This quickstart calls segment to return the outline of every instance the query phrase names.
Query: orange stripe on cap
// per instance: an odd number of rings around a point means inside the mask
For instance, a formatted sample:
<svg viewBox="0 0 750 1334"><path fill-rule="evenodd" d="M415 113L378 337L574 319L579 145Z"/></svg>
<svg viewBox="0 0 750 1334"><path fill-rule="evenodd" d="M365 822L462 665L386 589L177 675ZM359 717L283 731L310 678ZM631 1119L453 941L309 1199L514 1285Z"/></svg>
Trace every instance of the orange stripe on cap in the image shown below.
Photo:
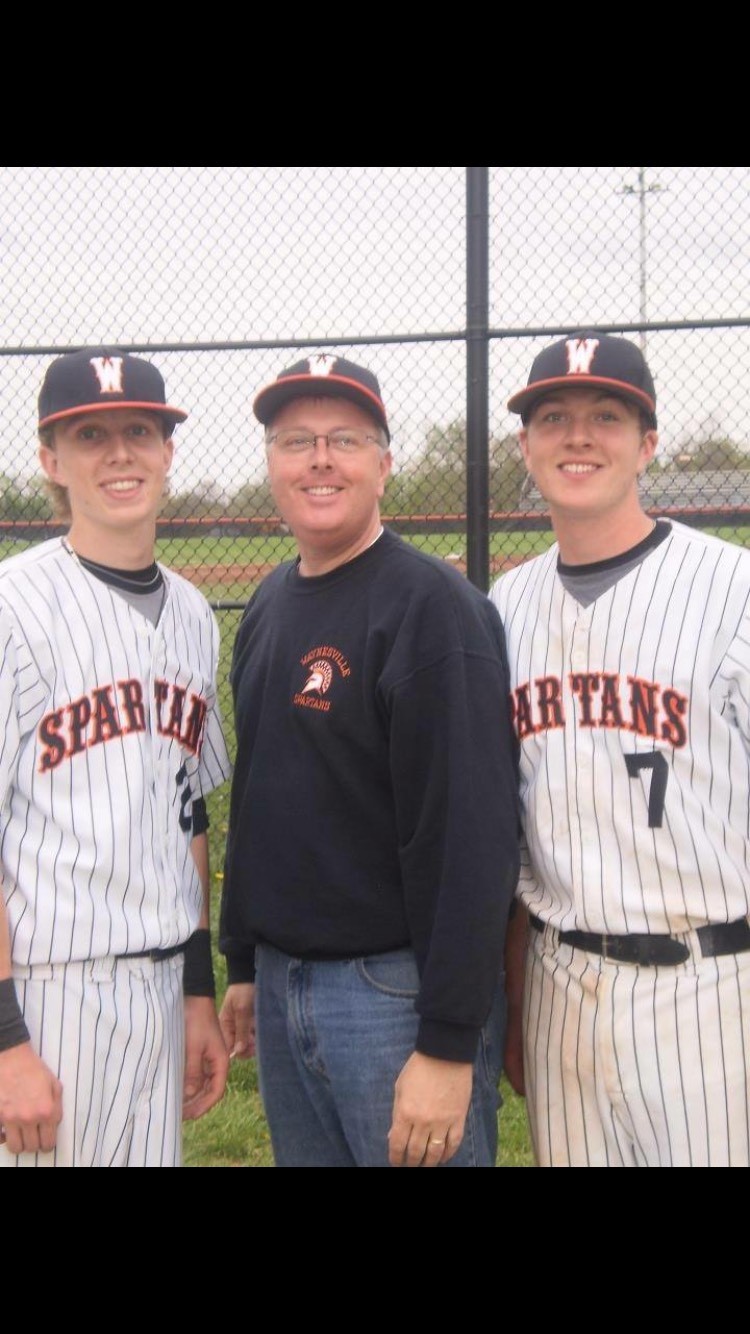
<svg viewBox="0 0 750 1334"><path fill-rule="evenodd" d="M508 401L507 406L510 411L520 413L526 410L536 400L555 388L569 388L581 385L606 388L611 389L619 395L632 399L653 414L655 410L655 403L648 393L628 383L607 377L578 374L569 374L564 376L537 382L516 394Z"/></svg>
<svg viewBox="0 0 750 1334"><path fill-rule="evenodd" d="M320 354L299 362L281 372L275 381L261 389L254 399L253 410L256 417L266 427L281 408L296 398L307 396L343 397L371 413L390 439L390 430L378 380L372 372L342 358Z"/></svg>
<svg viewBox="0 0 750 1334"><path fill-rule="evenodd" d="M98 402L74 407L53 413L39 421L38 425L40 429L54 422L76 416L104 411L131 409L132 410L142 410L168 417L176 423L185 421L188 415L186 411L167 405L162 405L151 402L125 401L118 400L109 402Z"/></svg>

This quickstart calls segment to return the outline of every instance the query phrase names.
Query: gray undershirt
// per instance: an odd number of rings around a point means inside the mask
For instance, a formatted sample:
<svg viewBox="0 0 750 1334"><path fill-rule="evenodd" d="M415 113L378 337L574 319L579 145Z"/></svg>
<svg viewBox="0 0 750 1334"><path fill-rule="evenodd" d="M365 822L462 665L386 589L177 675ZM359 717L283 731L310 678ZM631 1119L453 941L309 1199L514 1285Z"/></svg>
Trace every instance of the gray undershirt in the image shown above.
<svg viewBox="0 0 750 1334"><path fill-rule="evenodd" d="M657 519L654 529L636 546L616 557L586 565L566 565L558 557L557 572L564 587L583 607L588 606L624 576L641 563L644 558L670 534L670 523Z"/></svg>
<svg viewBox="0 0 750 1334"><path fill-rule="evenodd" d="M155 625L157 625L164 601L166 589L163 577L156 563L140 571L121 571L77 555L66 540L65 546L78 561L80 565L110 588Z"/></svg>

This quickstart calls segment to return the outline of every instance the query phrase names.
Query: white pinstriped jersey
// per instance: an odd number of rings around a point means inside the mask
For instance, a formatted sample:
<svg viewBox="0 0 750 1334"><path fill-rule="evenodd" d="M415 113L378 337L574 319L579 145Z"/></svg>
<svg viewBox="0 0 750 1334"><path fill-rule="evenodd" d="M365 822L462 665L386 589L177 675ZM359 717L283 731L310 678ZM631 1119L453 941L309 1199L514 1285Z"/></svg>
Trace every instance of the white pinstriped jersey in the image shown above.
<svg viewBox="0 0 750 1334"><path fill-rule="evenodd" d="M216 696L219 638L215 616L202 594L185 579L163 568L167 596L157 627L103 582L86 572L58 538L0 562L0 854L14 965L64 963L169 946L185 941L197 926L203 895L191 851L192 799L210 792L229 776L229 763Z"/></svg>
<svg viewBox="0 0 750 1334"><path fill-rule="evenodd" d="M733 921L750 914L750 552L674 522L667 538L587 608L565 590L557 574L558 546L497 578L490 592L505 625L513 689L512 704L521 750L521 789L527 850L518 894L533 913L555 927L618 934L650 931L680 933L708 923Z"/></svg>

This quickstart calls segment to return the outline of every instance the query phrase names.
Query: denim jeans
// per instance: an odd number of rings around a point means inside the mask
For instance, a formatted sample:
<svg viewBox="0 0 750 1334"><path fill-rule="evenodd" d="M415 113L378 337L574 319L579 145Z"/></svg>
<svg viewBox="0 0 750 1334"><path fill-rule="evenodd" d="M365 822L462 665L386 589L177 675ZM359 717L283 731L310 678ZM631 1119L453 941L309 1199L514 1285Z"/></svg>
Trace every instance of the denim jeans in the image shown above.
<svg viewBox="0 0 750 1334"><path fill-rule="evenodd" d="M419 1023L414 1004L418 989L418 970L411 950L339 961L302 961L264 945L256 949L256 1045L260 1088L276 1167L387 1167L395 1081L414 1048ZM497 1114L501 1103L499 1089L505 1029L504 977L500 977L494 1010L483 1030L474 1067L473 1090L462 1143L447 1167L494 1167L497 1150Z"/></svg>

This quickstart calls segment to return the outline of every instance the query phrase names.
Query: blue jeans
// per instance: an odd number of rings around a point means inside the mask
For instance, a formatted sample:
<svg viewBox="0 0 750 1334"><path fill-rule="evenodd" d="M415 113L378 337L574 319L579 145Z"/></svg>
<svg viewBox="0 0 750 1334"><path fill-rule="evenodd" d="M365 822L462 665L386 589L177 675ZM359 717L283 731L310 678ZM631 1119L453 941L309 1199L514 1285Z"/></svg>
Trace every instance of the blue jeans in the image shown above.
<svg viewBox="0 0 750 1334"><path fill-rule="evenodd" d="M417 964L410 949L336 962L302 961L264 945L256 949L256 1046L260 1089L277 1167L387 1167L395 1081L415 1047L418 1023L414 1003L418 990ZM501 1101L499 1087L505 1031L504 978L500 978L493 1012L482 1032L474 1067L473 1090L462 1143L447 1167L495 1167L498 1142L497 1116Z"/></svg>

